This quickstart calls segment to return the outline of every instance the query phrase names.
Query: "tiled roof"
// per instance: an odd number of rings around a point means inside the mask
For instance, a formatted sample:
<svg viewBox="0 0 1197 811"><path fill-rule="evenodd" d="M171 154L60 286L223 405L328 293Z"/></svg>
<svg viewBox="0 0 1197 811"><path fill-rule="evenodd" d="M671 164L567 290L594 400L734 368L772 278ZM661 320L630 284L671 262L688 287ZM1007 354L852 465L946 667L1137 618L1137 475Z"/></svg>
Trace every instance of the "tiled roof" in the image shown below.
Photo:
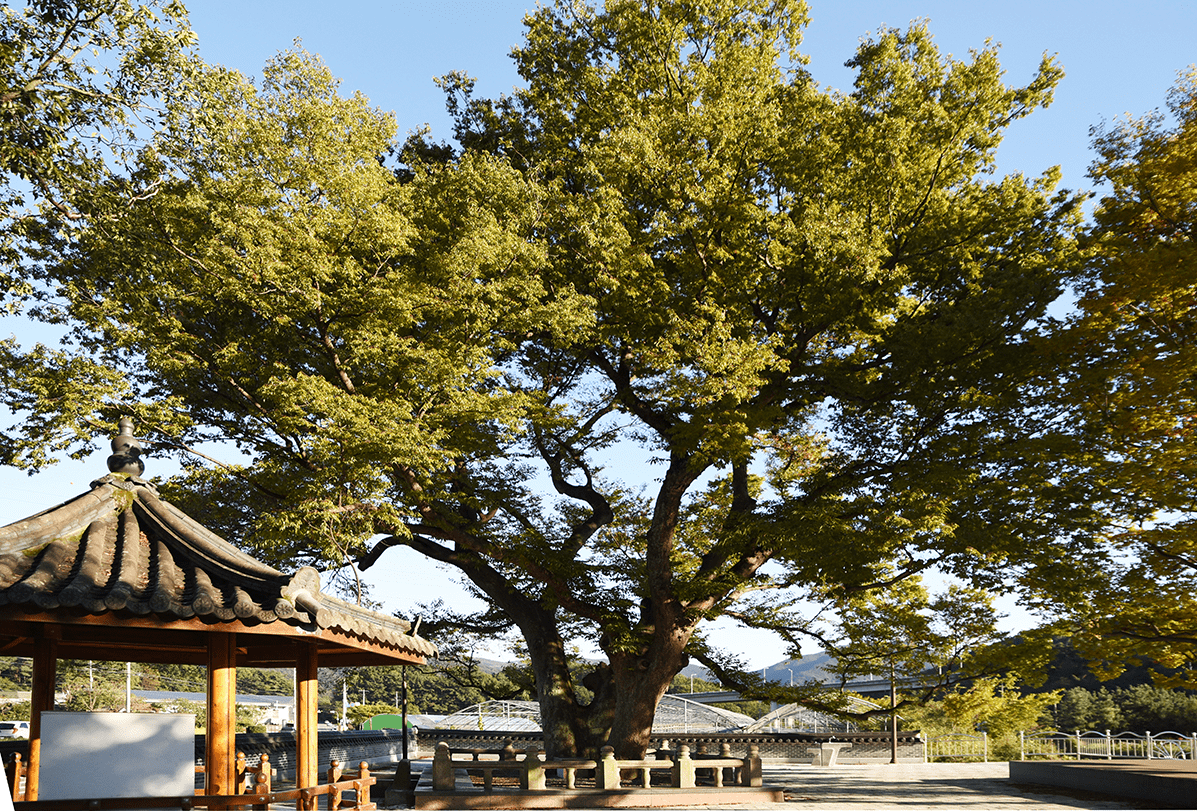
<svg viewBox="0 0 1197 811"><path fill-rule="evenodd" d="M88 614L154 615L167 621L196 618L212 624L237 621L246 626L279 623L305 629L331 629L420 656L435 656L436 647L411 633L407 622L351 604L321 592L319 572L308 566L289 576L247 555L159 497L153 485L135 475L115 472L93 482L91 491L56 507L0 529L0 610L10 605L32 611L70 610Z"/></svg>

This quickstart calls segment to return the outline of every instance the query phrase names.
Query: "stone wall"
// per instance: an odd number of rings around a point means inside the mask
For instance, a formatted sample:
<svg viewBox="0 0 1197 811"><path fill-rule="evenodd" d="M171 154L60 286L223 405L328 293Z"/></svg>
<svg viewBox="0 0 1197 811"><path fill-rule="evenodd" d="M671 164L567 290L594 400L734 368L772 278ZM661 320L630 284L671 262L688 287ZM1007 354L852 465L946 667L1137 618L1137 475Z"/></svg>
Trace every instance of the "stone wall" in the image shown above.
<svg viewBox="0 0 1197 811"><path fill-rule="evenodd" d="M838 762L846 764L888 762L891 756L891 743L889 733L882 732L850 733L812 733L781 732L777 733L684 733L651 736L650 749L675 749L684 743L695 754L718 754L723 744L728 743L733 757L745 757L750 746L756 745L763 760L810 762L812 755L807 751L825 741L848 742L853 745L841 753ZM443 739L453 749L498 750L509 740L518 752L530 745L543 746L540 733L509 733L468 730L422 729L419 734L421 752L426 755ZM903 762L923 762L923 743L917 732L898 732L898 759Z"/></svg>
<svg viewBox="0 0 1197 811"><path fill-rule="evenodd" d="M733 757L745 757L749 746L756 745L763 760L811 762L810 748L828 740L852 742L852 747L840 753L839 762L847 764L888 762L890 758L890 740L887 733L790 733L696 733L653 736L650 746L654 749L674 749L685 743L694 754L719 754L723 743L729 743ZM362 759L370 763L398 762L402 756L402 739L400 730L321 732L318 736L320 770L325 770L332 759L338 759L345 769L355 769ZM425 729L408 741L410 758L431 757L437 743L443 739L454 749L499 750L509 739L520 752L530 745L544 746L540 733L513 733ZM281 776L288 779L294 776L295 741L292 733L259 734L243 733L236 736L236 749L245 753L249 766L259 765L262 754L267 754ZM899 733L899 760L903 762L923 762L923 745L917 733ZM6 761L17 750L27 759L28 741L0 742L0 756ZM205 749L205 735L196 735L196 764L202 766Z"/></svg>

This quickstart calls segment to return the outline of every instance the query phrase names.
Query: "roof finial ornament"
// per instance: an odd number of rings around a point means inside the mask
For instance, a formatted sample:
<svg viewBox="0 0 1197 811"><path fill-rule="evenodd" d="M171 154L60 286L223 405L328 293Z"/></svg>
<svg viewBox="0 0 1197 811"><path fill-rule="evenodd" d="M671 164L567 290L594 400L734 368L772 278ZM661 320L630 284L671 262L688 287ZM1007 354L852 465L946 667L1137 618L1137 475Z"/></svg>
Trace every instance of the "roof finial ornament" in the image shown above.
<svg viewBox="0 0 1197 811"><path fill-rule="evenodd" d="M144 473L144 463L141 458L142 448L138 439L133 436L133 422L131 418L126 416L119 420L119 434L111 440L112 455L108 458L107 463L110 472L139 477Z"/></svg>

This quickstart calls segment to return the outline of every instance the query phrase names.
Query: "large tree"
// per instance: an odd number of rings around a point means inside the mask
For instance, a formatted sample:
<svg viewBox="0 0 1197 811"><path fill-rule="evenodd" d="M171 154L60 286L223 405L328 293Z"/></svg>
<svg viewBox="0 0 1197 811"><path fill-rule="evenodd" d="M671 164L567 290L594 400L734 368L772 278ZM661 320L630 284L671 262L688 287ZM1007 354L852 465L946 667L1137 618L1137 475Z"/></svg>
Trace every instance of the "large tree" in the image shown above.
<svg viewBox="0 0 1197 811"><path fill-rule="evenodd" d="M1197 122L1197 73L1190 67L1169 94L1167 110L1094 129L1095 160L1089 174L1102 190L1087 241L1087 266L1075 312L1061 328L1055 345L1069 372L1060 405L1087 426L1096 469L1111 489L1105 507L1110 523L1106 531L1113 553L1064 594L1048 583L1044 589L1072 620L1076 646L1105 665L1103 675L1114 675L1138 657L1147 657L1168 668L1178 668L1163 681L1197 686L1197 462L1192 441L1197 423Z"/></svg>
<svg viewBox="0 0 1197 811"><path fill-rule="evenodd" d="M622 757L645 750L656 703L691 655L715 663L700 626L723 614L797 638L803 623L787 607L798 596L841 599L936 567L993 586L1070 558L1088 519L1083 488L1064 484L1074 448L1038 407L1041 356L1029 337L1074 268L1075 199L1052 191L1057 175L992 177L994 152L1008 123L1049 102L1060 68L1045 59L1026 86L1006 86L993 47L959 61L940 56L924 26L878 32L852 58L857 84L847 95L822 89L801 69L802 2L607 2L601 10L563 1L529 14L527 40L514 54L527 88L494 102L473 99L463 76L447 77L461 151L412 140L401 153L405 165L383 167L394 127L359 98L343 99L325 70L301 54L284 54L269 67L259 89L226 71L207 74L201 96L179 108L137 169L161 188L122 217L90 223L41 266L87 348L127 371L136 391L99 409L137 413L156 451L200 455L206 441L234 441L244 456L220 466L197 466L175 496L228 534L284 559L371 564L400 544L461 571L490 608L479 616L438 618L478 632L520 629L536 683L548 750L561 755L611 742ZM608 660L584 679L594 698L583 704L567 654L571 639L589 640Z"/></svg>
<svg viewBox="0 0 1197 811"><path fill-rule="evenodd" d="M156 191L152 182L136 182L127 172L127 162L156 125L167 97L187 87L194 61L189 51L195 40L182 4L176 0L33 0L0 6L0 305L8 315L20 310L38 290L26 255L48 231L69 230L86 220L105 216L86 191L101 183L116 183L121 191L106 198L108 205L124 208ZM91 437L94 428L85 417L94 403L123 389L113 371L46 346L22 347L13 339L0 340L1 403L29 417L25 431L57 441L28 440L20 434L4 437L0 460L36 467L49 461L48 451L79 448L77 439Z"/></svg>

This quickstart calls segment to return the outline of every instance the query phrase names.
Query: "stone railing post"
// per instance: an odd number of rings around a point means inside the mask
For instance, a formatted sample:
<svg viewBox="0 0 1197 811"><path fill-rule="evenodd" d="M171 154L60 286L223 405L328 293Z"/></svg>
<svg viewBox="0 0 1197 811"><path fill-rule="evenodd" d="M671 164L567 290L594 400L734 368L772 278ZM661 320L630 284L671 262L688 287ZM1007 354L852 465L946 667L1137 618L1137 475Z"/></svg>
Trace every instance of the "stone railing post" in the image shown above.
<svg viewBox="0 0 1197 811"><path fill-rule="evenodd" d="M747 787L761 787L763 784L762 763L758 744L751 744L743 761L743 766L740 772L740 785Z"/></svg>
<svg viewBox="0 0 1197 811"><path fill-rule="evenodd" d="M614 747L604 746L601 750L601 756L595 773L596 779L596 787L599 789L612 790L620 788L620 773L614 755Z"/></svg>
<svg viewBox="0 0 1197 811"><path fill-rule="evenodd" d="M433 761L433 787L435 791L455 791L455 778L450 749L447 743L443 741L437 744Z"/></svg>
<svg viewBox="0 0 1197 811"><path fill-rule="evenodd" d="M525 758L520 775L520 787L524 790L544 790L546 786L545 772L539 757L540 748L532 744L525 751Z"/></svg>
<svg viewBox="0 0 1197 811"><path fill-rule="evenodd" d="M736 769L727 766L723 771L722 780L717 782L717 786L730 785L736 784ZM720 759L732 759L731 745L727 742L723 742L720 747Z"/></svg>
<svg viewBox="0 0 1197 811"><path fill-rule="evenodd" d="M689 747L685 745L680 745L677 751L677 755L672 767L672 784L674 788L694 788L696 784L695 777L695 764L691 757Z"/></svg>

